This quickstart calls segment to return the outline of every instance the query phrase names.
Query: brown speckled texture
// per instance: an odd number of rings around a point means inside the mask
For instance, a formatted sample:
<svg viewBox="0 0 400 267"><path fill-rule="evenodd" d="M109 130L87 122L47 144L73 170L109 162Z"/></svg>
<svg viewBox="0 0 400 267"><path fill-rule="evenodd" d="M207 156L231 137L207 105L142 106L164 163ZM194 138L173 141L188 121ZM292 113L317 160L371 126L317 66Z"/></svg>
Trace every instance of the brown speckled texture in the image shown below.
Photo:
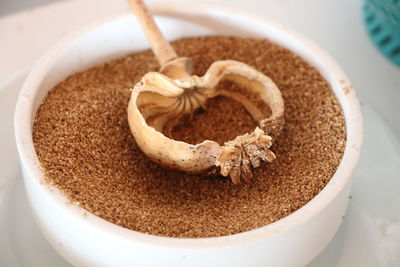
<svg viewBox="0 0 400 267"><path fill-rule="evenodd" d="M256 170L253 182L248 184L233 185L227 178L194 176L165 170L147 159L137 147L128 127L126 110L131 88L143 74L150 70L157 70L158 66L151 52L147 51L131 55L93 68L84 72L75 74L63 81L51 91L38 111L34 125L33 137L36 150L48 182L54 184L72 200L91 212L109 221L131 229L156 235L176 237L205 237L227 235L246 231L269 224L299 209L321 191L334 173L342 157L346 140L343 113L338 102L327 83L315 69L309 66L300 58L287 50L263 40L223 37L203 37L177 40L173 44L179 55L191 57L195 63L195 73L202 74L213 61L221 59L235 59L251 65L272 78L281 89L285 102L285 128L272 147L278 158L271 164L264 164ZM192 123L177 128L174 133L176 138L192 142L211 139L221 142L232 139L237 135L252 130L256 125L241 105L228 99L220 97L209 101L207 111L198 113Z"/></svg>

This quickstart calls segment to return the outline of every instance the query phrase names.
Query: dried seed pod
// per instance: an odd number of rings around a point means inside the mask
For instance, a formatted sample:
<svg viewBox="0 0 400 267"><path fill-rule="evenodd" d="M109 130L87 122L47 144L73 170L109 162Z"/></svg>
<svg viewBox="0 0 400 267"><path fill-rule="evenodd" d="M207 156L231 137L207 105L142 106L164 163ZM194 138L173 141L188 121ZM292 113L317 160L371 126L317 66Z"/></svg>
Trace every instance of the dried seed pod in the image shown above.
<svg viewBox="0 0 400 267"><path fill-rule="evenodd" d="M157 72L147 73L133 89L128 108L128 120L132 132L138 145L147 157L165 167L191 173L217 173L230 177L233 183L246 182L252 178L251 168L259 167L262 161L271 161L275 159L274 153L269 149L272 144L272 139L270 135L275 136L279 133L283 126L284 103L279 89L270 78L245 64L234 60L215 61L203 76L181 76L177 80ZM184 117L191 116L196 109L204 107L207 100L219 95L226 96L240 102L258 123L258 127L251 133L241 135L221 146L217 143L210 140L194 145L169 138L172 129L177 123L181 123ZM272 114L269 118L262 112L243 94L226 90L217 89L217 84L223 80L230 80L257 94L270 108Z"/></svg>

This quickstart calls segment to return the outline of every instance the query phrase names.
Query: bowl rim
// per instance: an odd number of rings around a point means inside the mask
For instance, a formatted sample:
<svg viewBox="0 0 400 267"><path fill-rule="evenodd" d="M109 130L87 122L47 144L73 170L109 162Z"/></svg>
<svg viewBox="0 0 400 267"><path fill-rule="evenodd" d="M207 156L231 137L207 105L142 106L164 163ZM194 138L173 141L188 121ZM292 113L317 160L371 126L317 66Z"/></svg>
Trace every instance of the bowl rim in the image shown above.
<svg viewBox="0 0 400 267"><path fill-rule="evenodd" d="M341 105L344 112L346 128L346 144L344 153L340 164L328 183L318 194L302 207L285 217L265 226L240 233L225 236L196 238L178 238L152 235L125 228L107 221L75 205L68 205L67 209L74 215L83 217L88 223L102 231L115 235L120 239L171 248L188 249L206 249L210 247L233 246L250 242L255 242L276 236L304 223L323 210L345 187L350 180L359 158L363 136L363 124L360 104L356 94L348 79L337 63L322 49L312 41L294 30L271 19L233 8L222 6L206 4L189 4L184 6L176 5L159 5L150 7L156 16L169 16L197 14L204 15L218 13L229 17L244 18L264 26L268 25L295 39L307 47L310 52L318 55L319 59L335 78L334 84L328 81ZM99 20L66 36L59 41L39 59L29 74L23 86L17 101L14 117L15 136L21 164L40 187L44 193L50 195L59 205L66 206L69 200L54 185L44 184L41 181L44 176L39 165L32 138L32 124L31 115L38 85L48 70L48 66L55 62L70 45L92 31L109 23L127 16L133 16L130 12L126 11L119 14ZM336 91L332 88L339 86L342 90ZM322 69L318 69L324 77ZM347 92L343 92L345 84Z"/></svg>

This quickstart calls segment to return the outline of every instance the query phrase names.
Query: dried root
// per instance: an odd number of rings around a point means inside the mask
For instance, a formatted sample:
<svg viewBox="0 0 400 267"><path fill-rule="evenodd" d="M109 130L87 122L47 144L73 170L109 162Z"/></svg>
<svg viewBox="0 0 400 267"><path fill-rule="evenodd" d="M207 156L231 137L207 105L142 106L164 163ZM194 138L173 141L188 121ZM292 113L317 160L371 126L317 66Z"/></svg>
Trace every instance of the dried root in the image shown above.
<svg viewBox="0 0 400 267"><path fill-rule="evenodd" d="M260 166L262 161L272 162L275 158L275 154L269 149L272 144L272 138L264 133L264 131L257 127L251 134L245 134L237 137L233 140L225 143L221 149L221 153L218 157L215 165L220 167L220 173L224 176L230 176L232 182L236 184L243 180L248 183L253 176L252 173L251 168L256 168Z"/></svg>

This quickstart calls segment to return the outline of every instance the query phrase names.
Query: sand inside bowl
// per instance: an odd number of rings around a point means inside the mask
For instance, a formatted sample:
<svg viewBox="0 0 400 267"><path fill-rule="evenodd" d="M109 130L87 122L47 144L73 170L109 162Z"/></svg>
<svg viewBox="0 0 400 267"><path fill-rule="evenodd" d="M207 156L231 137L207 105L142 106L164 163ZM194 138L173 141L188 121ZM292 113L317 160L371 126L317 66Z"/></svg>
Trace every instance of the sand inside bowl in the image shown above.
<svg viewBox="0 0 400 267"><path fill-rule="evenodd" d="M254 171L254 180L248 184L233 185L228 178L191 175L165 170L145 157L137 146L128 126L126 110L132 87L147 71L156 71L159 67L151 51L145 51L129 55L72 75L51 90L37 112L33 128L33 142L47 182L56 186L71 200L90 212L118 225L134 230L151 234L172 237L205 237L229 235L264 226L282 218L302 207L324 188L337 168L343 155L346 139L343 112L331 88L318 71L292 52L266 40L233 37L210 36L182 39L172 42L173 46L179 55L191 57L195 64L195 74L202 75L213 61L224 59L235 59L246 63L272 78L281 90L285 101L285 128L271 147L278 158L273 162L264 164ZM210 139L221 143L245 132L253 131L256 124L240 104L223 96L208 101L206 111L197 112L193 121L174 130L174 137L192 143Z"/></svg>

